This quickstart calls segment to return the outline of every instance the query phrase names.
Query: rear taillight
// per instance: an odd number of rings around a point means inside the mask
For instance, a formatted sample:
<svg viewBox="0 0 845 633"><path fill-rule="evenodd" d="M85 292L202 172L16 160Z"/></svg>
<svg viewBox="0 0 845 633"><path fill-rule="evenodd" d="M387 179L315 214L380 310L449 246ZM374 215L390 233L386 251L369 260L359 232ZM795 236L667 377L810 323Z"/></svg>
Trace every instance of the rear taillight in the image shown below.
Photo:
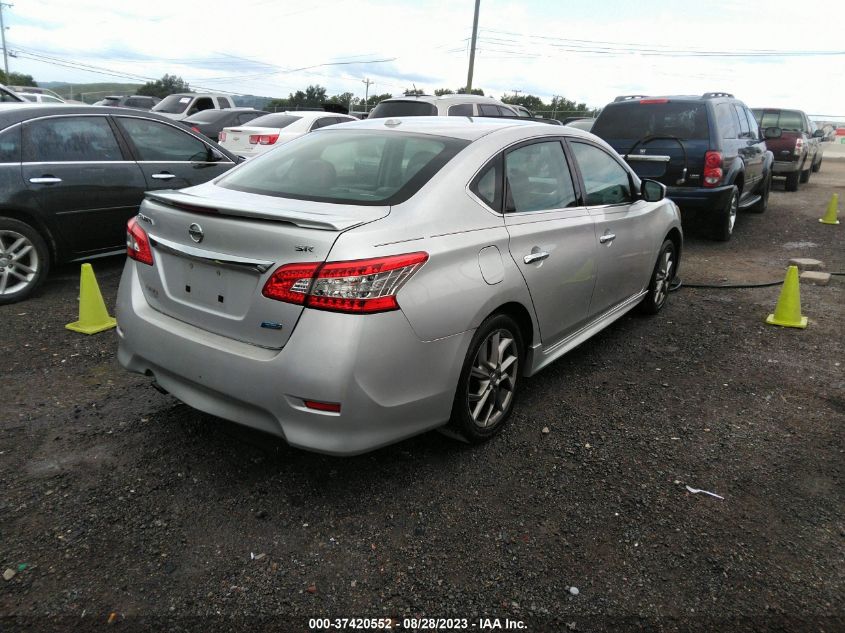
<svg viewBox="0 0 845 633"><path fill-rule="evenodd" d="M721 152L715 151L707 151L705 157L703 175L703 187L713 187L719 185L723 177L722 162L722 156Z"/></svg>
<svg viewBox="0 0 845 633"><path fill-rule="evenodd" d="M226 140L226 133L225 131L221 131L218 135L218 142L222 142Z"/></svg>
<svg viewBox="0 0 845 633"><path fill-rule="evenodd" d="M153 265L153 257L150 243L148 235L141 227L138 222L137 217L132 217L127 224L127 236L126 240L127 248L127 256L134 260L147 265Z"/></svg>
<svg viewBox="0 0 845 633"><path fill-rule="evenodd" d="M804 146L804 139L800 137L799 136L796 140L794 151L795 156L800 156L803 150Z"/></svg>
<svg viewBox="0 0 845 633"><path fill-rule="evenodd" d="M201 132L199 128L195 126L191 126L191 130L197 133L201 133Z"/></svg>
<svg viewBox="0 0 845 633"><path fill-rule="evenodd" d="M272 145L278 140L279 134L272 134L270 135L249 135L249 143L255 145L255 144L266 145Z"/></svg>
<svg viewBox="0 0 845 633"><path fill-rule="evenodd" d="M303 402L306 407L314 410L332 413L340 413L341 407L341 403L332 403L309 400L304 400Z"/></svg>
<svg viewBox="0 0 845 633"><path fill-rule="evenodd" d="M669 99L656 98L654 99L642 99L638 102L641 104L664 104L669 102Z"/></svg>
<svg viewBox="0 0 845 633"><path fill-rule="evenodd" d="M262 294L268 298L316 309L350 313L374 313L398 309L396 294L407 281L428 260L428 254L423 251L408 254L342 262L289 264L278 268L265 283Z"/></svg>

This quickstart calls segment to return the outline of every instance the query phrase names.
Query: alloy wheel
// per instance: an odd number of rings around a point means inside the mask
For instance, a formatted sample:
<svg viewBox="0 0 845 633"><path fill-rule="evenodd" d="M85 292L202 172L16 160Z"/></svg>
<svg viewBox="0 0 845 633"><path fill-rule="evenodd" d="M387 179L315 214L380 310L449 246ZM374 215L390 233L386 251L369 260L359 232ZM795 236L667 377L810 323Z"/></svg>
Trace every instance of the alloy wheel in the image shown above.
<svg viewBox="0 0 845 633"><path fill-rule="evenodd" d="M481 428L489 428L495 426L504 416L512 402L516 385L518 366L518 348L512 332L502 329L497 329L490 333L480 346L473 361L467 388L467 403L470 415L475 425Z"/></svg>
<svg viewBox="0 0 845 633"><path fill-rule="evenodd" d="M22 291L35 281L40 267L40 263L37 250L29 238L14 230L0 230L0 296L13 294Z"/></svg>
<svg viewBox="0 0 845 633"><path fill-rule="evenodd" d="M673 257L673 253L671 249L666 249L660 259L655 276L654 304L659 307L664 303L668 294L671 281L674 262Z"/></svg>

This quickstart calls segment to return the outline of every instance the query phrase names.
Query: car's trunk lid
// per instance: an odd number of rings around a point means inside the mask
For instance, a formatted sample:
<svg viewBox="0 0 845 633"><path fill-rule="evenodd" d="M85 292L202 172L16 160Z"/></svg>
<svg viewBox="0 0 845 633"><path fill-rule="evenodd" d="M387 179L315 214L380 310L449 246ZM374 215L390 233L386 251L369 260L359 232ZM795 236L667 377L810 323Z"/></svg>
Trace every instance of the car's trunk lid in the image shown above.
<svg viewBox="0 0 845 633"><path fill-rule="evenodd" d="M665 138L656 138L653 140L637 143L631 140L613 140L608 141L615 150L623 156L640 178L648 178L656 180L669 187L684 186L700 186L705 154L709 147L709 141Z"/></svg>
<svg viewBox="0 0 845 633"><path fill-rule="evenodd" d="M172 317L219 335L267 348L282 348L288 340L302 311L302 306L270 299L262 295L263 285L279 266L292 263L325 261L341 231L386 216L390 207L327 204L236 192L211 185L196 188L214 195L201 195L184 191L158 191L148 195L141 208L140 226L149 234L154 260L153 267L138 263L137 268L144 294L151 307Z"/></svg>
<svg viewBox="0 0 845 633"><path fill-rule="evenodd" d="M255 147L255 144L250 143L250 136L278 134L279 130L276 128L268 128L243 126L241 127L225 128L226 140L223 146L228 150L234 153L242 152L246 150L252 151Z"/></svg>

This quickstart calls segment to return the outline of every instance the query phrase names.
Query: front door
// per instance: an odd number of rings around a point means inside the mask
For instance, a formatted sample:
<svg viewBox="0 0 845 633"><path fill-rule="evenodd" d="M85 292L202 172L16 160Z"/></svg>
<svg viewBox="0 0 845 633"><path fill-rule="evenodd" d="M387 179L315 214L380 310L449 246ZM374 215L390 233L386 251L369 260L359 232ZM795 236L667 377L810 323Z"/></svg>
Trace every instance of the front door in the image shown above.
<svg viewBox="0 0 845 633"><path fill-rule="evenodd" d="M234 163L203 141L177 126L151 119L129 116L119 116L115 118L134 151L146 179L148 190L165 189L178 189L203 183L216 177L232 167Z"/></svg>
<svg viewBox="0 0 845 633"><path fill-rule="evenodd" d="M119 248L125 241L125 226L128 219L138 211L146 184L140 168L122 149L106 115L71 115L46 117L23 123L23 178L44 213L53 216L62 240L72 255L80 256Z"/></svg>
<svg viewBox="0 0 845 633"><path fill-rule="evenodd" d="M505 224L510 236L510 252L528 286L539 324L543 347L550 347L576 331L588 318L589 305L596 278L596 241L592 217L579 200L561 140L524 143L505 154Z"/></svg>

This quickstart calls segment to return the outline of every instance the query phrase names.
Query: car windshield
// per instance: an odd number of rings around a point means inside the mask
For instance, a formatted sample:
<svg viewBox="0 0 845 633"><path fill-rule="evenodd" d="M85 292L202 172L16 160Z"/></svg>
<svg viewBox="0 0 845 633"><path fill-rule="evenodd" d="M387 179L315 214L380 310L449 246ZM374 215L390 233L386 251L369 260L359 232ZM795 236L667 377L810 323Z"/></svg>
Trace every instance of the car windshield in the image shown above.
<svg viewBox="0 0 845 633"><path fill-rule="evenodd" d="M279 113L280 114L270 114L255 118L249 122L249 127L259 127L276 128L280 129L290 125L296 121L301 119L302 117Z"/></svg>
<svg viewBox="0 0 845 633"><path fill-rule="evenodd" d="M379 118L409 116L437 116L437 110L435 106L429 103L422 101L383 101L376 106L370 113L368 118Z"/></svg>
<svg viewBox="0 0 845 633"><path fill-rule="evenodd" d="M645 103L637 100L607 106L595 122L591 132L606 140L636 140L649 136L669 136L689 140L705 140L709 138L709 131L706 108L703 103L678 102Z"/></svg>
<svg viewBox="0 0 845 633"><path fill-rule="evenodd" d="M183 113L187 109L193 98L192 96L178 95L171 95L166 97L153 108L154 111L172 114L178 114Z"/></svg>
<svg viewBox="0 0 845 633"><path fill-rule="evenodd" d="M759 109L754 109L752 111L761 128L774 127L778 127L787 131L801 131L803 128L803 118L800 112L796 111L783 110L777 111L770 111Z"/></svg>
<svg viewBox="0 0 845 633"><path fill-rule="evenodd" d="M385 131L359 130L351 131L336 128L318 131L301 137L245 164L218 180L216 184L229 189L277 197L355 205L396 205L411 197L469 142L464 140L437 136Z"/></svg>

